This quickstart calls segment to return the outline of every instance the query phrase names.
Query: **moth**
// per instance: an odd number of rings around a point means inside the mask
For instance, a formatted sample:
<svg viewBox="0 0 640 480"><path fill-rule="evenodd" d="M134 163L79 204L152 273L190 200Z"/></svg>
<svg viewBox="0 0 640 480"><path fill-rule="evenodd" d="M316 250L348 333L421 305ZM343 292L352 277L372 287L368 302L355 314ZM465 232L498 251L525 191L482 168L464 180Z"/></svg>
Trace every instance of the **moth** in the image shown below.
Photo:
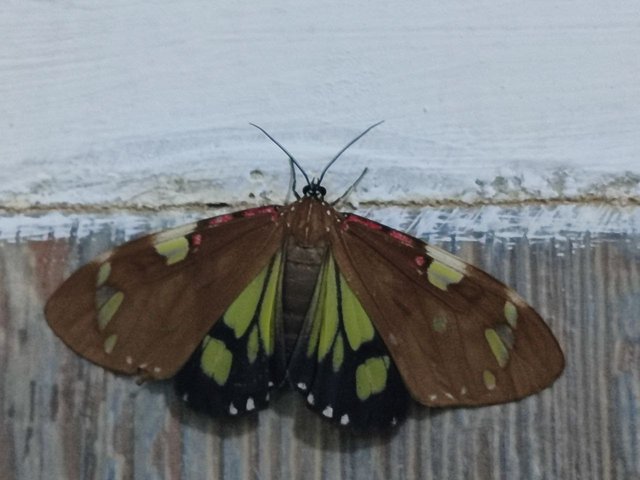
<svg viewBox="0 0 640 480"><path fill-rule="evenodd" d="M390 427L404 419L412 399L429 407L473 406L495 404L520 399L548 387L564 369L564 356L555 338L539 314L515 292L496 279L447 252L397 230L355 214L338 212L325 198L324 174L343 152L377 124L352 139L328 164L318 178L311 179L284 147L258 126L289 157L295 201L285 206L271 205L225 214L133 240L103 254L71 275L50 298L44 310L50 327L74 352L112 371L149 380L174 378L178 396L195 409L216 416L237 416L267 407L273 390L287 384L302 394L308 407L337 424L365 430ZM307 181L301 195L296 192L296 168Z"/></svg>

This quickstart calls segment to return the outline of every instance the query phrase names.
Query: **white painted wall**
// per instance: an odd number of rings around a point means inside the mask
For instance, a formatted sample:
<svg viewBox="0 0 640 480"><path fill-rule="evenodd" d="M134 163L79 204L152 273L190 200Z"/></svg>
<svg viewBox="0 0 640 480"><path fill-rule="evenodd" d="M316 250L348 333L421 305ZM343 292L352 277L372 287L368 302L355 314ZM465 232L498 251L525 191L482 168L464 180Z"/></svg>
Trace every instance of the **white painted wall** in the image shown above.
<svg viewBox="0 0 640 480"><path fill-rule="evenodd" d="M371 201L495 200L595 196L615 199L640 198L640 4L635 0L612 2L584 0L402 2L342 1L304 2L287 0L239 1L52 0L2 2L0 19L0 205L18 208L57 202L153 206L191 202L257 203L283 200L287 185L287 166L280 152L247 123L252 120L270 130L312 173L362 129L381 118L387 120L338 162L325 183L331 192L342 191L366 165L371 167L357 198Z"/></svg>

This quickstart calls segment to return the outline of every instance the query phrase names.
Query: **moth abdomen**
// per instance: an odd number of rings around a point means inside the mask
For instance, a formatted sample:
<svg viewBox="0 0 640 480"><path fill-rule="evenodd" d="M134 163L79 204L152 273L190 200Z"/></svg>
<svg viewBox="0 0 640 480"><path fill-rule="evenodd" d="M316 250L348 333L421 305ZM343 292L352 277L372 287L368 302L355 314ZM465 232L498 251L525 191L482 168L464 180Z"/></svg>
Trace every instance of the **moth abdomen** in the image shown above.
<svg viewBox="0 0 640 480"><path fill-rule="evenodd" d="M327 247L301 247L292 238L285 246L285 261L283 283L283 327L285 340L286 358L289 359L302 330L302 326L309 308L322 263L326 255Z"/></svg>

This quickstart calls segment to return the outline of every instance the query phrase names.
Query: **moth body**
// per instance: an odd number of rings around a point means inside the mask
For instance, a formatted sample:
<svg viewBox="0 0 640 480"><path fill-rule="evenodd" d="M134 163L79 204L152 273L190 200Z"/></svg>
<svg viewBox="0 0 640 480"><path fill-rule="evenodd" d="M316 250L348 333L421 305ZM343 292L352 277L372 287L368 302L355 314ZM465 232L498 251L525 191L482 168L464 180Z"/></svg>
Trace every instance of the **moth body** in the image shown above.
<svg viewBox="0 0 640 480"><path fill-rule="evenodd" d="M283 287L283 322L286 352L286 359L290 358L301 331L302 326L310 305L323 261L325 261L330 241L330 232L337 222L340 214L334 210L332 206L321 200L314 198L304 197L290 205L283 207L280 217L285 224L288 237L285 245Z"/></svg>

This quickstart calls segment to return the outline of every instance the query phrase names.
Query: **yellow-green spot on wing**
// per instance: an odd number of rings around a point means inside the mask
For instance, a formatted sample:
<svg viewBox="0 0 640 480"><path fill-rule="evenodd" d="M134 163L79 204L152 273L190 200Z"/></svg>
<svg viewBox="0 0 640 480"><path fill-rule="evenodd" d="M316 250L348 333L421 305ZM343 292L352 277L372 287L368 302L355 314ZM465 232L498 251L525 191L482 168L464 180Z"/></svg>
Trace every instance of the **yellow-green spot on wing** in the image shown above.
<svg viewBox="0 0 640 480"><path fill-rule="evenodd" d="M386 387L387 377L388 360L383 357L374 357L368 359L363 363L357 367L356 374L356 392L359 399L363 401L367 399L372 395L380 392Z"/></svg>
<svg viewBox="0 0 640 480"><path fill-rule="evenodd" d="M366 312L342 275L340 275L341 302L343 323L349 344L354 351L358 349L362 343L372 340L374 336L374 328Z"/></svg>
<svg viewBox="0 0 640 480"><path fill-rule="evenodd" d="M495 376L492 372L488 370L484 370L483 375L483 382L485 386L488 390L494 390L496 387L496 380Z"/></svg>
<svg viewBox="0 0 640 480"><path fill-rule="evenodd" d="M509 301L506 301L504 307L504 315L507 321L512 328L516 328L517 325L518 315L517 309L513 303Z"/></svg>
<svg viewBox="0 0 640 480"><path fill-rule="evenodd" d="M228 308L223 317L225 324L234 330L235 337L239 338L244 335L254 316L262 293L264 281L268 270L268 265L254 278Z"/></svg>
<svg viewBox="0 0 640 480"><path fill-rule="evenodd" d="M100 287L105 284L111 272L111 266L110 262L105 262L100 265L97 276L96 281L96 287Z"/></svg>
<svg viewBox="0 0 640 480"><path fill-rule="evenodd" d="M488 343L490 348L500 367L505 367L508 362L509 358L509 354L507 348L502 341L496 330L492 329L485 329L485 338Z"/></svg>
<svg viewBox="0 0 640 480"><path fill-rule="evenodd" d="M314 321L321 324L319 335L318 354L318 359L322 360L329 351L333 343L337 330L339 321L338 312L338 304L335 265L332 257L328 259L326 272L323 279L324 285L324 294L320 301L319 307L316 311Z"/></svg>
<svg viewBox="0 0 640 480"><path fill-rule="evenodd" d="M98 326L100 330L104 330L115 314L120 306L124 298L124 293L119 291L115 293L107 300L104 303L99 309L97 314L97 318Z"/></svg>
<svg viewBox="0 0 640 480"><path fill-rule="evenodd" d="M261 336L266 354L270 355L273 351L275 343L275 323L278 312L278 303L281 280L281 269L282 265L280 252L279 251L274 260L264 293L259 318L259 325Z"/></svg>
<svg viewBox="0 0 640 480"><path fill-rule="evenodd" d="M432 324L434 331L435 331L439 333L443 333L446 329L447 323L447 318L441 315L436 315L433 319Z"/></svg>
<svg viewBox="0 0 640 480"><path fill-rule="evenodd" d="M186 237L182 236L180 237L162 241L154 245L154 247L157 253L165 257L167 265L172 265L185 259L189 251L189 243Z"/></svg>
<svg viewBox="0 0 640 480"><path fill-rule="evenodd" d="M344 360L344 343L342 335L338 333L335 340L333 348L332 357L332 365L334 372L338 372Z"/></svg>
<svg viewBox="0 0 640 480"><path fill-rule="evenodd" d="M207 335L203 342L203 349L201 357L201 367L204 373L213 379L219 385L224 385L228 378L231 368L233 355L222 341L211 337Z"/></svg>
<svg viewBox="0 0 640 480"><path fill-rule="evenodd" d="M110 354L111 354L117 342L117 335L115 334L111 334L113 335L108 336L104 342L104 349L105 353Z"/></svg>
<svg viewBox="0 0 640 480"><path fill-rule="evenodd" d="M259 341L258 328L254 326L250 332L247 344L247 351L248 359L251 364L256 360L258 354L259 346Z"/></svg>
<svg viewBox="0 0 640 480"><path fill-rule="evenodd" d="M446 292L448 286L460 282L465 275L434 259L429 266L427 272L427 277L429 282L436 287Z"/></svg>

